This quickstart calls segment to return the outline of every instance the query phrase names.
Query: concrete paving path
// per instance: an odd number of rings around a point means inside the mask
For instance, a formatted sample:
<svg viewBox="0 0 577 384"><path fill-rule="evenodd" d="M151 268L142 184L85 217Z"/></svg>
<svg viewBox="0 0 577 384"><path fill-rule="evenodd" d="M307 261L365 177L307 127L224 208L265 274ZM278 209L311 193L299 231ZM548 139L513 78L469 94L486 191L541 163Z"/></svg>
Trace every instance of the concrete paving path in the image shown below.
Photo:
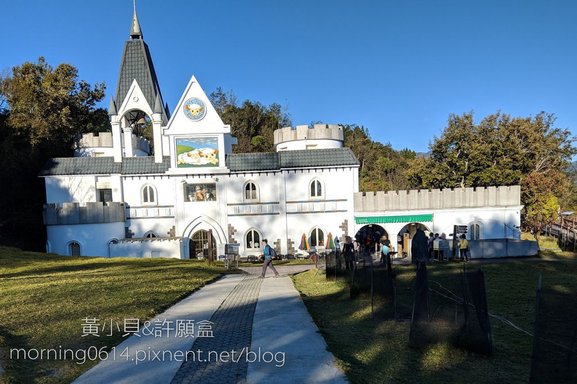
<svg viewBox="0 0 577 384"><path fill-rule="evenodd" d="M260 279L260 267L250 267L243 274L227 275L215 282L204 287L151 320L151 324L172 323L194 320L196 327L197 337L175 337L171 334L158 337L151 335L131 336L115 348L116 354L101 362L78 378L75 383L198 383L347 383L346 375L336 366L334 357L328 350L324 341L288 275L309 269L314 265L298 266L276 266L281 276L275 279L269 270L265 279ZM210 320L211 334L199 337L199 322Z"/></svg>

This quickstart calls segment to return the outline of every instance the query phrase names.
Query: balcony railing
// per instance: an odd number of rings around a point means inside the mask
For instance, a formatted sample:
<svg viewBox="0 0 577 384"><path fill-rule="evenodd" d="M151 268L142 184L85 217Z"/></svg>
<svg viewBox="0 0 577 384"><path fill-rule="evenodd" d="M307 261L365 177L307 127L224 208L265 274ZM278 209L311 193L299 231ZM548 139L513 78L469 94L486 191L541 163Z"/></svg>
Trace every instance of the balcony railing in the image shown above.
<svg viewBox="0 0 577 384"><path fill-rule="evenodd" d="M45 225L60 225L83 224L92 224L105 223L122 222L126 221L125 207L124 203L116 202L110 202L106 203L98 202L88 202L84 205L73 202L67 203L54 204L56 203L45 204L43 213Z"/></svg>

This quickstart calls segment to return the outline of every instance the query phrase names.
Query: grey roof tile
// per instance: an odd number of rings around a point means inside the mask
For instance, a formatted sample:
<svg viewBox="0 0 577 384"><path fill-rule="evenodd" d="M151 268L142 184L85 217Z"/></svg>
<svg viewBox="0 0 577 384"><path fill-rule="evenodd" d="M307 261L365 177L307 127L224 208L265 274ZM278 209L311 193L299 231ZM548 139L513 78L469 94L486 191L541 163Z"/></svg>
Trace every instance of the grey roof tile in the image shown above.
<svg viewBox="0 0 577 384"><path fill-rule="evenodd" d="M151 56L147 44L141 39L133 39L126 41L123 53L117 86L116 102L122 104L133 81L136 80L144 95L148 103L151 107L155 106L157 95L160 99L160 104L163 105L160 89ZM166 115L168 118L168 111L163 111Z"/></svg>
<svg viewBox="0 0 577 384"><path fill-rule="evenodd" d="M256 171L277 171L283 169L320 167L341 166L358 166L359 162L350 149L346 148L285 151L275 153L257 153L229 154L226 158L226 165L231 172ZM121 163L115 163L112 157L86 157L56 158L50 159L40 171L39 176L72 175L95 175L118 174L126 175L163 174L167 172L170 167L170 157L165 156L162 163L155 163L153 155L145 157L137 157L123 158Z"/></svg>
<svg viewBox="0 0 577 384"><path fill-rule="evenodd" d="M280 162L281 168L325 167L332 166L359 165L359 162L349 148L330 148L328 149L300 150L294 151L283 151L279 152Z"/></svg>
<svg viewBox="0 0 577 384"><path fill-rule="evenodd" d="M121 163L114 163L113 157L75 157L73 158L55 158L49 159L40 172L38 176L63 175L78 175L103 174L120 173L121 169Z"/></svg>
<svg viewBox="0 0 577 384"><path fill-rule="evenodd" d="M272 170L276 170L280 169L277 153L245 153L241 154L229 154L226 158L226 166L232 171L249 171Z"/></svg>
<svg viewBox="0 0 577 384"><path fill-rule="evenodd" d="M284 151L273 153L259 153L231 154L227 156L226 163L227 167L233 172L246 171L256 171L277 170L291 168L303 168L318 167L341 166L358 166L359 162L349 148L331 148L329 149L302 150Z"/></svg>
<svg viewBox="0 0 577 384"><path fill-rule="evenodd" d="M154 157L141 157L123 158L123 162L115 163L112 157L86 157L56 158L50 159L40 171L39 176L72 175L93 175L120 174L129 175L152 174L163 174L170 168L170 157L164 157L162 163L154 163Z"/></svg>

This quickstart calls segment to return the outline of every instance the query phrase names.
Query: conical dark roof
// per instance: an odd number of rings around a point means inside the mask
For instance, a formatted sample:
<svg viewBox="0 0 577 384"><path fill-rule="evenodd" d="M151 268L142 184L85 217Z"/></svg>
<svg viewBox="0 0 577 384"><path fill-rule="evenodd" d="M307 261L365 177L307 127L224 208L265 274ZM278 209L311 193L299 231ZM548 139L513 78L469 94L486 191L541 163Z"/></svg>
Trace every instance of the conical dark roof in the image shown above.
<svg viewBox="0 0 577 384"><path fill-rule="evenodd" d="M122 57L117 86L115 99L118 106L122 105L127 95L128 91L134 80L136 80L151 108L155 107L157 96L160 100L160 104L164 105L153 63L148 46L143 40L139 22L135 12L133 16L133 20L131 25L130 38L126 41ZM168 114L165 108L163 108L163 115L168 121Z"/></svg>

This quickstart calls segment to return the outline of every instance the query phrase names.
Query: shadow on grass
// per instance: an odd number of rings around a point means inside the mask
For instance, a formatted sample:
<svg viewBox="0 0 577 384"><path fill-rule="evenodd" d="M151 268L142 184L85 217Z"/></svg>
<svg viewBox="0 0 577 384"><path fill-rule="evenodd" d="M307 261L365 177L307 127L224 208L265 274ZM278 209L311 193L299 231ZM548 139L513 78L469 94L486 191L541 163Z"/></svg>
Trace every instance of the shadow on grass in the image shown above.
<svg viewBox="0 0 577 384"><path fill-rule="evenodd" d="M395 284L397 295L397 309L395 318L380 315L382 302L378 300L372 301L376 312L371 312L370 296L363 291L356 300L351 300L346 283L332 282L308 272L295 277L295 284L325 338L330 349L340 361L351 382L430 383L462 382L470 384L499 382L516 383L528 383L532 345L532 338L505 324L492 319L494 354L490 357L473 354L452 346L447 342L438 341L419 349L409 347L410 314L412 309L414 273L414 267L395 266ZM532 331L534 322L535 292L537 277L542 272L544 281L564 292L577 293L577 266L573 263L528 262L518 261L478 265L471 268L483 268L486 278L488 311L506 318L525 330ZM459 273L461 265L448 263L432 266L430 280L438 282L450 289L451 283Z"/></svg>
<svg viewBox="0 0 577 384"><path fill-rule="evenodd" d="M25 351L29 351L31 347L26 337L17 335L0 325L0 360L5 371L3 378L8 382L20 383L29 382L33 382L34 378L38 376L38 364L32 360L19 358L17 350Z"/></svg>

